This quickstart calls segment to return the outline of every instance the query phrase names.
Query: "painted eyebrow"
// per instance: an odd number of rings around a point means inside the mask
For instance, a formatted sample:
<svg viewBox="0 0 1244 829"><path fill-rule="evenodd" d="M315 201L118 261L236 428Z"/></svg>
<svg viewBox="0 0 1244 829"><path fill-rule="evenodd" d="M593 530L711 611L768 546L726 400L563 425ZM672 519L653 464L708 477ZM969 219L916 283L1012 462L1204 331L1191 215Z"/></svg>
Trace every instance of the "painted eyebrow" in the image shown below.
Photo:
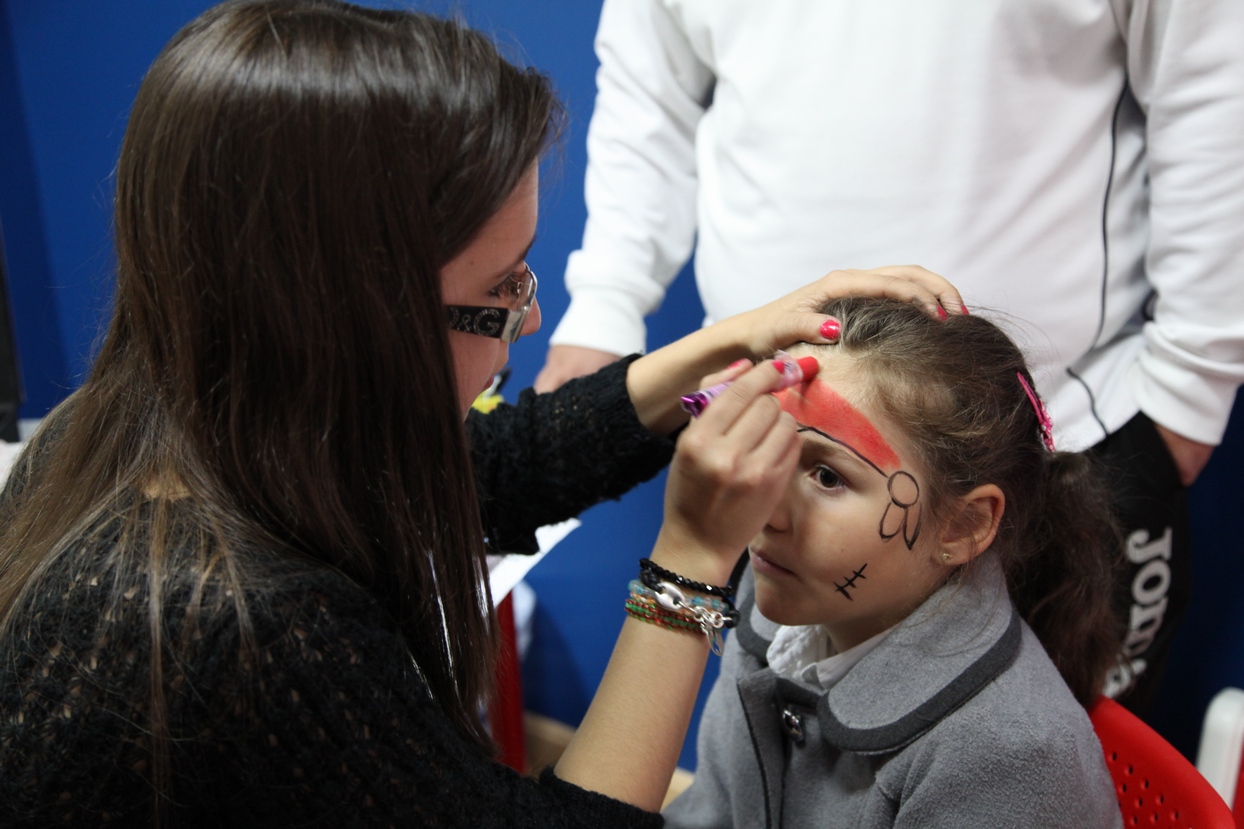
<svg viewBox="0 0 1244 829"><path fill-rule="evenodd" d="M886 476L886 472L856 448L842 440L829 435L815 427L804 424L798 424L797 433L811 432L832 443L843 447L853 455L858 458L882 476Z"/></svg>
<svg viewBox="0 0 1244 829"><path fill-rule="evenodd" d="M829 386L814 380L802 393L787 389L779 393L788 399L789 405L784 402L783 408L794 416L801 423L811 415L820 421L835 423L835 432L849 436L854 444L849 444L818 429L817 433L836 443L843 445L881 471L887 468L894 470L901 468L902 464L897 454L872 423L863 414Z"/></svg>

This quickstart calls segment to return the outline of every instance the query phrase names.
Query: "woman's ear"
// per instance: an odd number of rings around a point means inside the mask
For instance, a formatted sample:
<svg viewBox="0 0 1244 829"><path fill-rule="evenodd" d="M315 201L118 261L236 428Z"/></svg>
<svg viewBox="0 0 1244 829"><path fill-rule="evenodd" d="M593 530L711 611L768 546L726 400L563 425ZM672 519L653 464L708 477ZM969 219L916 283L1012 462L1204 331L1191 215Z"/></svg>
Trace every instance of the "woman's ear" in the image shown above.
<svg viewBox="0 0 1244 829"><path fill-rule="evenodd" d="M999 487L993 484L984 484L973 489L959 501L957 510L948 523L938 553L939 563L948 567L956 567L967 563L990 547L995 537L1005 508L1005 496Z"/></svg>

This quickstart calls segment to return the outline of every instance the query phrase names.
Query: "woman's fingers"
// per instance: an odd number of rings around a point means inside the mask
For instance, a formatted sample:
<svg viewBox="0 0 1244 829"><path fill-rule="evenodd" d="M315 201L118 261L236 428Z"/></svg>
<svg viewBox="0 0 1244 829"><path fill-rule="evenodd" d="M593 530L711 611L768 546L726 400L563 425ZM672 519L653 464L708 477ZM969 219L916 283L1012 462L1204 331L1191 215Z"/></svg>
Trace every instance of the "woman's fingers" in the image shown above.
<svg viewBox="0 0 1244 829"><path fill-rule="evenodd" d="M798 439L794 423L769 392L777 385L782 373L768 360L738 377L682 434L667 484L666 516L667 530L676 537L696 539L696 545L720 557L734 556L762 529L792 473Z"/></svg>
<svg viewBox="0 0 1244 829"><path fill-rule="evenodd" d="M856 295L863 296L879 296L919 304L932 316L944 318L949 314L964 314L967 310L957 289L945 278L920 266L908 265L904 266L889 266L864 270L845 270L833 271L821 280L829 283L832 297Z"/></svg>
<svg viewBox="0 0 1244 829"><path fill-rule="evenodd" d="M794 417L785 411L781 411L779 406L778 423L766 433L758 454L768 460L769 480L778 485L770 487L769 499L772 505L765 512L766 521L786 490L786 485L795 473L801 455L802 443Z"/></svg>
<svg viewBox="0 0 1244 829"><path fill-rule="evenodd" d="M702 378L700 388L709 388L725 382L732 382L753 367L753 362L748 359L740 359L720 371L708 375Z"/></svg>
<svg viewBox="0 0 1244 829"><path fill-rule="evenodd" d="M782 376L782 372L772 360L763 360L753 368L742 370L702 413L699 420L707 420L706 432L710 428L716 434L728 433L753 403L776 388Z"/></svg>
<svg viewBox="0 0 1244 829"><path fill-rule="evenodd" d="M758 309L739 315L726 322L746 326L743 338L754 354L766 354L797 342L824 343L836 341L840 330L837 320L818 312L829 300L849 296L869 296L884 297L917 304L931 316L944 319L950 314L966 314L967 310L957 289L945 278L922 267L909 265L860 270L846 269L833 271L816 281Z"/></svg>

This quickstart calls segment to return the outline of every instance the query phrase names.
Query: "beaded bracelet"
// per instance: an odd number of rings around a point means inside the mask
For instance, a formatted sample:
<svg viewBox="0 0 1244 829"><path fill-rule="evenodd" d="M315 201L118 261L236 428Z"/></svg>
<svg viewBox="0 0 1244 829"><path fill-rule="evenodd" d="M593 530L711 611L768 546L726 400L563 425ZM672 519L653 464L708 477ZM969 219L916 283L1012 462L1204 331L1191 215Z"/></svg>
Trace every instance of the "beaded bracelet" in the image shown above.
<svg viewBox="0 0 1244 829"><path fill-rule="evenodd" d="M653 611L641 606L628 602L626 606L627 613L634 618L664 628L691 633L704 633L709 642L711 652L720 656L723 651L723 642L721 637L720 628L715 628L685 618L681 616Z"/></svg>
<svg viewBox="0 0 1244 829"><path fill-rule="evenodd" d="M700 633L701 629L698 623L675 614L668 613L644 604L628 601L625 606L630 615L642 620L668 627L681 629L694 633Z"/></svg>
<svg viewBox="0 0 1244 829"><path fill-rule="evenodd" d="M701 608L712 613L721 614L723 627L732 628L738 624L739 613L728 600L693 595L689 596L668 583L659 582L656 589L649 588L638 580L632 580L628 585L632 598L643 597L650 601L667 607L685 617L700 621L695 608Z"/></svg>
<svg viewBox="0 0 1244 829"><path fill-rule="evenodd" d="M699 623L691 619L664 610L658 607L634 601L627 601L626 606L628 614L643 621L655 624L660 626L695 634L703 632Z"/></svg>
<svg viewBox="0 0 1244 829"><path fill-rule="evenodd" d="M632 594L627 602L628 606L633 605L647 613L653 614L673 620L700 631L702 626L698 617L692 613L681 610L673 610L661 604L657 600Z"/></svg>
<svg viewBox="0 0 1244 829"><path fill-rule="evenodd" d="M701 606L722 612L733 609L732 605L727 601L719 598L694 595L686 597L691 606ZM633 579L627 586L633 595L645 596L655 600L658 594L638 579Z"/></svg>
<svg viewBox="0 0 1244 829"><path fill-rule="evenodd" d="M672 572L661 567L645 557L640 559L641 573L640 577L644 584L655 590L655 583L663 580L685 588L693 590L712 596L717 596L727 600L733 599L734 587L729 585L720 587L698 582Z"/></svg>
<svg viewBox="0 0 1244 829"><path fill-rule="evenodd" d="M651 625L662 627L667 630L681 631L685 634L698 635L700 631L698 626L686 621L682 624L665 616L661 616L635 609L631 605L627 605L626 611L628 616Z"/></svg>
<svg viewBox="0 0 1244 829"><path fill-rule="evenodd" d="M725 613L700 606L692 606L685 595L678 587L666 582L659 582L654 599L632 594L626 605L628 613L644 620L670 627L693 631L697 628L705 635L714 654L719 655L723 652L722 628L737 622L738 614L731 608L729 618Z"/></svg>

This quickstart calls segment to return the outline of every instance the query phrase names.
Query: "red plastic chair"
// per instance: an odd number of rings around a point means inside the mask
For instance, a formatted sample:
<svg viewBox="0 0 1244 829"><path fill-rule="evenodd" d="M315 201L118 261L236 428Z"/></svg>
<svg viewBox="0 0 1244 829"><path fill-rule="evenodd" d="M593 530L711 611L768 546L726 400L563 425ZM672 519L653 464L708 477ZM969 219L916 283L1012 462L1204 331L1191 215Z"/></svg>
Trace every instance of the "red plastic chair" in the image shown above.
<svg viewBox="0 0 1244 829"><path fill-rule="evenodd" d="M1228 806L1214 789L1180 753L1147 725L1113 700L1102 698L1088 712L1104 751L1108 768L1114 781L1125 827L1156 827L1160 829L1235 829L1235 822Z"/></svg>
<svg viewBox="0 0 1244 829"><path fill-rule="evenodd" d="M497 745L499 761L522 773L526 772L526 744L523 715L524 709L521 676L521 665L518 654L516 626L512 595L508 595L495 607L501 642L496 671L496 690L489 706L489 720L494 741Z"/></svg>

